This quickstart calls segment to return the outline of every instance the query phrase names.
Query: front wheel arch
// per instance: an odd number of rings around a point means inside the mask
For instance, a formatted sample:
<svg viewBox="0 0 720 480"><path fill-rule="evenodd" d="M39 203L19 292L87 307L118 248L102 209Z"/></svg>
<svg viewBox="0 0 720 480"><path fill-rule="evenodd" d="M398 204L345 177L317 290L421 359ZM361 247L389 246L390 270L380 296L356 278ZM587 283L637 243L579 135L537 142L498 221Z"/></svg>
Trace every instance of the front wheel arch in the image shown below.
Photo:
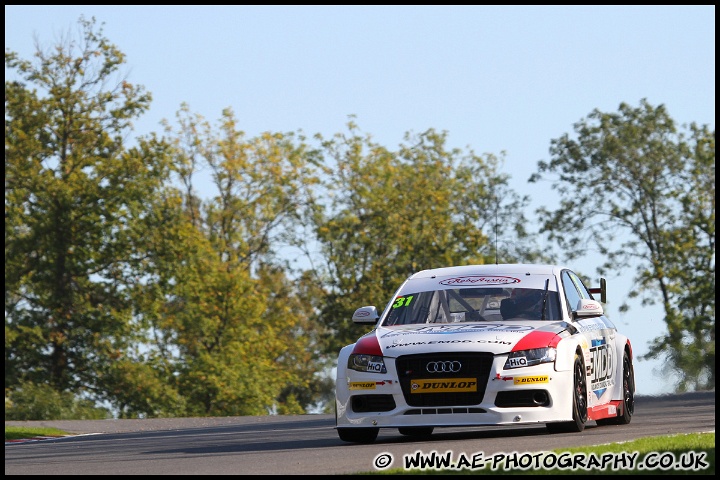
<svg viewBox="0 0 720 480"><path fill-rule="evenodd" d="M588 419L588 401L587 376L584 361L581 352L577 351L574 356L573 367L572 414L572 421L552 423L545 424L547 429L550 433L558 433L581 432L585 429L585 426Z"/></svg>

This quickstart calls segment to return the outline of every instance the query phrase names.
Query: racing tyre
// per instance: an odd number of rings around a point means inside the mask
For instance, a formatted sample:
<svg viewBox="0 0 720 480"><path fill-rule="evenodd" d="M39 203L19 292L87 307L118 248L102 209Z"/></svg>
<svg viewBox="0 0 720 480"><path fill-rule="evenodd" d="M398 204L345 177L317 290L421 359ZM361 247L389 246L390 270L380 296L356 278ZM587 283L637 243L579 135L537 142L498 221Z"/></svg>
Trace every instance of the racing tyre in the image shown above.
<svg viewBox="0 0 720 480"><path fill-rule="evenodd" d="M615 418L600 419L595 422L599 425L622 425L629 424L634 413L634 393L635 389L634 376L634 369L626 350L623 356L623 376L622 380L623 388L623 396L621 410Z"/></svg>
<svg viewBox="0 0 720 480"><path fill-rule="evenodd" d="M398 430L400 434L408 436L424 437L429 436L433 433L435 427L399 427Z"/></svg>
<svg viewBox="0 0 720 480"><path fill-rule="evenodd" d="M576 352L573 369L574 375L573 400L573 408L572 421L566 422L550 423L546 424L547 430L551 433L583 432L588 418L587 387L587 382L584 363L580 356Z"/></svg>
<svg viewBox="0 0 720 480"><path fill-rule="evenodd" d="M371 443L375 441L379 433L379 428L337 428L337 430L339 437L342 441L356 443Z"/></svg>

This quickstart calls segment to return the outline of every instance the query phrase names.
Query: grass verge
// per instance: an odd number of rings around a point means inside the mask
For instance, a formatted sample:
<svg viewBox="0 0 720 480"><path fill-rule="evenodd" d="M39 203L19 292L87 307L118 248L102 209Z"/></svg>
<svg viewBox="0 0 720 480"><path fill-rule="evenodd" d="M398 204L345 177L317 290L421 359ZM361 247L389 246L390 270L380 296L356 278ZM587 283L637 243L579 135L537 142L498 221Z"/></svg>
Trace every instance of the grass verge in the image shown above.
<svg viewBox="0 0 720 480"><path fill-rule="evenodd" d="M31 427L33 428L14 426L5 426L5 441L34 438L39 437L60 437L70 435L66 432L55 428L47 428Z"/></svg>

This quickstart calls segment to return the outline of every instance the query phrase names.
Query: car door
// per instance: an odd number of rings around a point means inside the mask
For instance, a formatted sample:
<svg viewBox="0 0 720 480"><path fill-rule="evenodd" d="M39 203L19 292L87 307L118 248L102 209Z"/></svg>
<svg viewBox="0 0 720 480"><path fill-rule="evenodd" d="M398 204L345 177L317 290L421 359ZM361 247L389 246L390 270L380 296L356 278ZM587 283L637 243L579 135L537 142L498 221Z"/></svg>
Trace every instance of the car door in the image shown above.
<svg viewBox="0 0 720 480"><path fill-rule="evenodd" d="M588 406L591 407L608 403L611 399L611 395L616 379L616 367L618 361L615 346L616 328L604 314L598 317L574 319L574 323L583 336L583 350L585 354L585 363L586 369L589 373L588 383L589 387L588 398ZM569 270L564 270L561 275L567 304L570 312L576 311L580 299L594 299L592 295L579 277L573 272Z"/></svg>

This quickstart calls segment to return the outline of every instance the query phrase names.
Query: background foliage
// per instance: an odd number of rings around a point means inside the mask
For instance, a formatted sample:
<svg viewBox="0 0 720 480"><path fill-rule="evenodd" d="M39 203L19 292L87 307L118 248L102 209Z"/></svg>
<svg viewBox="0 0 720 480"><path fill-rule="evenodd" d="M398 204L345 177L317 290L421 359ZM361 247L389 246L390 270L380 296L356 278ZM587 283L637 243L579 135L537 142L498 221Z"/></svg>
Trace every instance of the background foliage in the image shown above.
<svg viewBox="0 0 720 480"><path fill-rule="evenodd" d="M556 211L539 211L545 221L541 229L559 243L569 257L578 256L588 245L596 247L606 262L599 268L601 272L636 263L636 288L629 297L641 296L644 304L662 303L668 331L655 339L647 357L667 357L666 369L678 374L680 391L714 389L715 371L715 265L715 134L706 127L691 125L688 130L680 131L663 106L654 107L643 100L637 108L621 103L619 113L604 113L597 110L575 125L576 139L566 135L551 142L552 161L539 163L539 172L553 174L561 203ZM580 213L569 217L567 211ZM627 238L622 242L616 242L615 238Z"/></svg>

